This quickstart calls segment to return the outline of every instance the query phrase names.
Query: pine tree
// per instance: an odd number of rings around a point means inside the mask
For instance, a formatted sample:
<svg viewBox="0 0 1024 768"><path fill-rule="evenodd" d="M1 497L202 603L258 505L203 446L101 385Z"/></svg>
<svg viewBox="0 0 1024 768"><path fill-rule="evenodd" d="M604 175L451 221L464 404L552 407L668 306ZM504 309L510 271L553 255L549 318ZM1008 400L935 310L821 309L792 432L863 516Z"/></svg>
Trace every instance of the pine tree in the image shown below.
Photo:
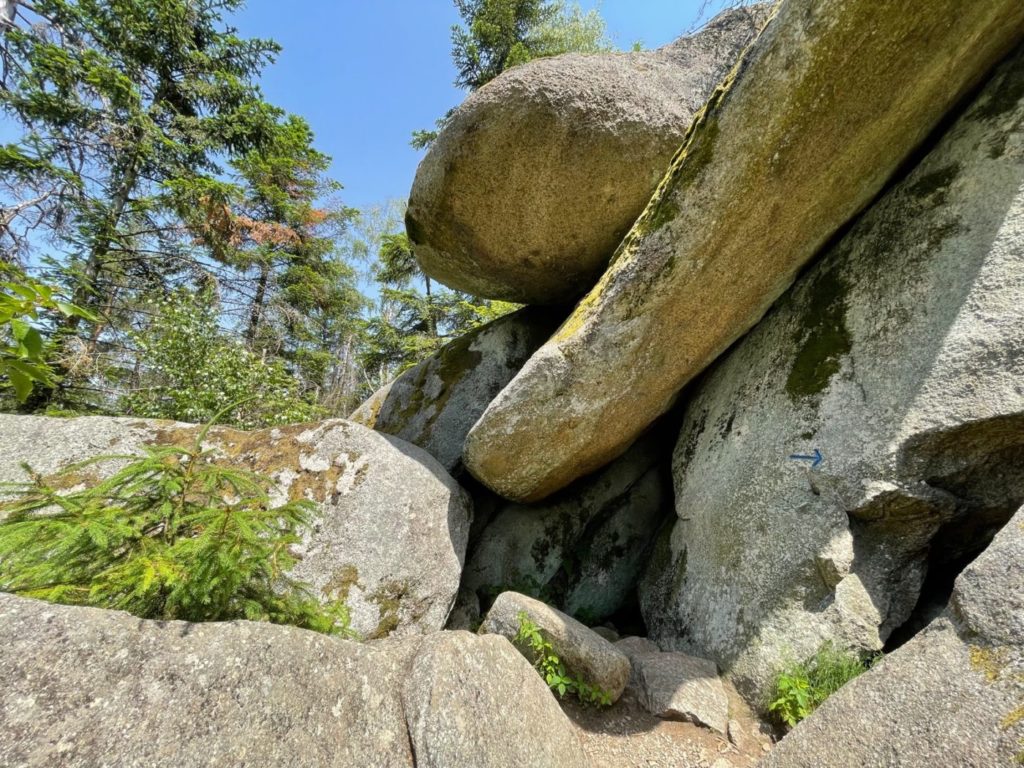
<svg viewBox="0 0 1024 768"><path fill-rule="evenodd" d="M5 67L0 110L23 129L22 139L0 148L0 191L6 216L2 232L11 255L25 250L32 228L44 229L58 242L67 260L59 264L60 277L70 286L74 302L97 315L96 323L74 316L61 321L67 346L89 357L104 344L107 329L124 324L135 293L164 288L169 281L193 278L197 270L193 233L181 223L184 211L211 210L234 192L224 179L220 158L239 156L266 144L281 113L265 102L254 80L279 49L270 41L241 39L222 19L243 0L39 0L31 5L19 2L14 20L5 33Z"/></svg>
<svg viewBox="0 0 1024 768"><path fill-rule="evenodd" d="M472 91L482 87L506 70L534 59L572 52L593 53L615 50L607 36L605 23L597 9L584 13L577 2L567 5L564 0L453 0L463 23L452 27L452 58L457 70L456 86ZM414 130L411 144L415 149L429 147L455 110L451 110L436 122L435 130Z"/></svg>

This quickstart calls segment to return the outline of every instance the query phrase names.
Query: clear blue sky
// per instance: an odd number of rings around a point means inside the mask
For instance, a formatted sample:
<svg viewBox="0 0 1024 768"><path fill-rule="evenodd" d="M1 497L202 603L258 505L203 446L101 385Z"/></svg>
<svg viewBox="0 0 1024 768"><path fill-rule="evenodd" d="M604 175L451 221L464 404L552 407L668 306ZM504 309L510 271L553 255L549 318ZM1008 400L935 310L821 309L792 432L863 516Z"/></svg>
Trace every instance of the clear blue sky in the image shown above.
<svg viewBox="0 0 1024 768"><path fill-rule="evenodd" d="M249 0L248 7L232 21L243 36L272 37L284 47L283 53L262 79L265 92L272 102L307 119L316 131L318 148L334 157L333 176L345 185L344 202L359 207L407 196L421 154L408 145L412 130L431 128L435 119L466 97L451 85L456 73L450 59L450 26L459 20L451 0L308 0L288 3L277 0ZM696 25L702 0L605 0L599 4L614 43L624 49L639 39L647 47L661 46ZM594 0L582 0L585 10L597 5Z"/></svg>

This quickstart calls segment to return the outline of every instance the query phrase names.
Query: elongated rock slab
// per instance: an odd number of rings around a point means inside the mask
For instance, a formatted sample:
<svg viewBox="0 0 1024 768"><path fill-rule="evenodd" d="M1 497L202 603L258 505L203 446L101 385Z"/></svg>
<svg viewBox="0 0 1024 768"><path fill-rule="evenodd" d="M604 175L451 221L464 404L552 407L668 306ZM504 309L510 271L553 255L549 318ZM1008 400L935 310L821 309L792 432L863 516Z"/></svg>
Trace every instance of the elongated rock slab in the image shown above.
<svg viewBox="0 0 1024 768"><path fill-rule="evenodd" d="M728 81L712 97L648 207L618 251L610 269L554 337L532 359L486 411L468 437L464 459L472 474L501 494L517 500L538 500L621 454L654 418L669 408L680 389L760 319L773 302L792 284L799 269L846 223L865 207L943 118L1024 36L1024 4L1017 0L964 3L960 0L882 4L874 0L786 0Z"/></svg>

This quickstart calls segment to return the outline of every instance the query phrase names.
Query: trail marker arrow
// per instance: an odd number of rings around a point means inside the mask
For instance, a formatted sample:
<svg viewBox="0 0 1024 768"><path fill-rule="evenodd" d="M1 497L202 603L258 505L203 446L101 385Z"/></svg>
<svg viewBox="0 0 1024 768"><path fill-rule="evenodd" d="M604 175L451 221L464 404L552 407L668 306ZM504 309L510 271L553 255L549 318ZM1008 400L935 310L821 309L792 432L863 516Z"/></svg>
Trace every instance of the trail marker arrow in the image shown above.
<svg viewBox="0 0 1024 768"><path fill-rule="evenodd" d="M790 455L789 459L800 461L807 461L812 462L812 468L816 468L823 463L824 457L817 447L812 455L796 454Z"/></svg>

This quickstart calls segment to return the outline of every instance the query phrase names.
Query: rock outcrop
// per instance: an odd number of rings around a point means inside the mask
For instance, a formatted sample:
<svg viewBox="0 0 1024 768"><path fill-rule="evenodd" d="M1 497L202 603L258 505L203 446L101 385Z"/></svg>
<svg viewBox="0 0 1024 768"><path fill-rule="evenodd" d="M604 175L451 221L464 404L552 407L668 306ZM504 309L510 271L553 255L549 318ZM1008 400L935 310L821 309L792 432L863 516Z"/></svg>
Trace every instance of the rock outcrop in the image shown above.
<svg viewBox="0 0 1024 768"><path fill-rule="evenodd" d="M485 600L500 592L510 590L529 594L557 606L586 624L598 624L635 600L635 588L659 529L672 515L671 483L666 458L679 423L675 419L641 439L626 454L595 475L578 482L541 503L526 505L505 501L484 490L475 490L477 514L485 522L480 533L474 535L463 576L463 586L475 590Z"/></svg>
<svg viewBox="0 0 1024 768"><path fill-rule="evenodd" d="M211 430L206 441L225 461L272 478L278 500L307 498L317 503L320 515L299 549L302 559L291 574L328 599L343 599L350 608L353 629L367 638L435 631L443 627L458 590L472 514L470 499L438 462L420 448L349 422L338 420L250 432L221 428ZM201 427L171 422L97 417L69 419L0 415L0 431L5 437L5 450L0 457L0 481L19 482L27 479L19 464L27 461L37 473L50 476L63 467L99 456L140 453L147 444L192 444ZM115 461L88 470L77 479L84 483L119 466Z"/></svg>
<svg viewBox="0 0 1024 768"><path fill-rule="evenodd" d="M958 577L948 609L917 636L828 699L812 716L797 726L761 764L762 768L859 768L863 766L903 766L907 768L938 766L1011 766L1024 759L1024 569L1024 512L1020 512L1007 524L984 553Z"/></svg>
<svg viewBox="0 0 1024 768"><path fill-rule="evenodd" d="M758 321L813 256L878 193L949 112L1024 38L1024 5L1017 0L964 3L959 0L938 0L924 12L917 3L881 7L873 0L785 0L728 81L718 89L694 125L652 201L618 251L608 271L552 339L540 349L486 411L469 435L463 460L475 476L503 496L520 501L539 500L620 455L656 417L671 407L680 389Z"/></svg>
<svg viewBox="0 0 1024 768"><path fill-rule="evenodd" d="M799 283L780 305L704 379L692 394L674 460L677 523L660 543L640 591L649 633L664 647L691 648L716 660L748 695L761 696L786 656L809 657L824 642L877 651L964 559L973 556L1024 500L1024 53L1011 59L926 158L851 229Z"/></svg>
<svg viewBox="0 0 1024 768"><path fill-rule="evenodd" d="M629 681L631 668L628 657L611 643L571 617L535 599L513 592L506 592L498 596L485 618L479 630L481 634L497 634L514 641L520 629L519 613L525 613L530 622L536 625L571 675L578 677L609 694L613 703L621 696ZM523 654L531 654L530 648L522 648Z"/></svg>
<svg viewBox="0 0 1024 768"><path fill-rule="evenodd" d="M178 768L245 765L311 767L339 766L446 768L453 766L583 768L587 764L572 726L536 672L505 639L450 632L360 645L293 628L245 622L202 624L144 621L120 612L54 605L0 594L0 731L0 765L32 767L110 765Z"/></svg>
<svg viewBox="0 0 1024 768"><path fill-rule="evenodd" d="M568 313L563 309L525 308L487 324L453 341L375 393L350 416L351 420L418 445L437 459L450 472L458 476L461 472L461 457L466 435L495 396L503 389L529 358L552 334Z"/></svg>
<svg viewBox="0 0 1024 768"><path fill-rule="evenodd" d="M417 258L426 273L448 285L480 296L533 304L559 304L579 297L595 283L619 243L642 211L682 140L693 116L756 33L765 12L738 9L719 16L702 31L657 51L592 55L574 54L538 60L513 68L469 97L450 119L418 169L408 204L407 229Z"/></svg>

